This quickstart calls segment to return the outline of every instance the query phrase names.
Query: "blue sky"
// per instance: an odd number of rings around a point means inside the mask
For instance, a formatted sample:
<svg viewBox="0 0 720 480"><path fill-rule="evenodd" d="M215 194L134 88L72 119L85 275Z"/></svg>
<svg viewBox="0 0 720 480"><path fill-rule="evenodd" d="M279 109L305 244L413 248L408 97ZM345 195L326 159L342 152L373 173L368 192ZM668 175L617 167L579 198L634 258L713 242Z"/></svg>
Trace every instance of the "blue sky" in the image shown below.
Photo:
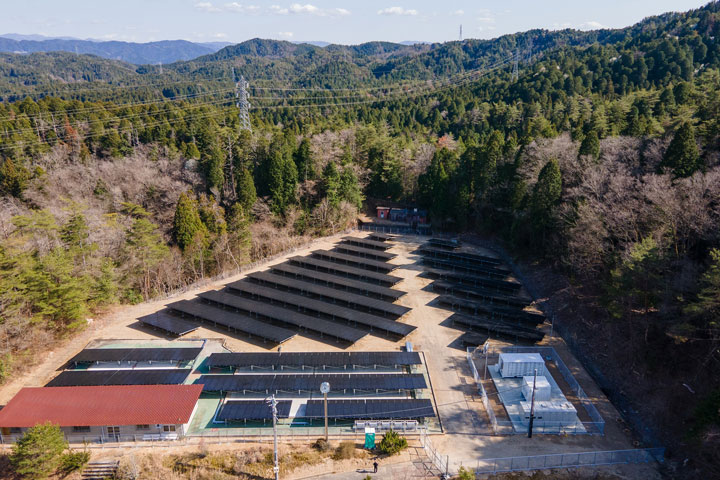
<svg viewBox="0 0 720 480"><path fill-rule="evenodd" d="M304 0L297 2L250 0L235 1L219 0L1 0L0 33L36 34L142 42L169 39L184 39L194 41L223 41L236 43L255 37L303 41L326 41L345 44L354 44L373 40L398 41L440 41L457 40L461 23L465 38L489 38L534 28L556 29L570 27L585 30L606 27L616 28L632 24L648 16L670 11L682 11L698 7L708 2L693 0L594 0L468 0L443 2L424 0L403 1L395 0L334 1Z"/></svg>

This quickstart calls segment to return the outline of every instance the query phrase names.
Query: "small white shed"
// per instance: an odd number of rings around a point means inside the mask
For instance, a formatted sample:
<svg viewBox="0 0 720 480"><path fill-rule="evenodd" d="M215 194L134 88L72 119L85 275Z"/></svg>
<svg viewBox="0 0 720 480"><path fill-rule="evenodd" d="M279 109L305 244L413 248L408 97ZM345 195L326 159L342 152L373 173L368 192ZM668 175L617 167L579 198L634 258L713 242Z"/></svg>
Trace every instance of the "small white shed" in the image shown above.
<svg viewBox="0 0 720 480"><path fill-rule="evenodd" d="M501 353L499 356L499 369L502 377L522 377L534 374L536 368L539 376L545 373L544 362L542 356L538 353Z"/></svg>
<svg viewBox="0 0 720 480"><path fill-rule="evenodd" d="M577 412L573 405L567 401L536 401L534 413L536 424L555 425L569 425L577 422ZM531 408L531 402L523 400L520 404L523 415L523 423L528 425Z"/></svg>
<svg viewBox="0 0 720 480"><path fill-rule="evenodd" d="M551 401L551 386L545 376L537 376L535 383L535 401ZM534 376L524 376L523 379L522 391L524 398L529 402L532 398Z"/></svg>

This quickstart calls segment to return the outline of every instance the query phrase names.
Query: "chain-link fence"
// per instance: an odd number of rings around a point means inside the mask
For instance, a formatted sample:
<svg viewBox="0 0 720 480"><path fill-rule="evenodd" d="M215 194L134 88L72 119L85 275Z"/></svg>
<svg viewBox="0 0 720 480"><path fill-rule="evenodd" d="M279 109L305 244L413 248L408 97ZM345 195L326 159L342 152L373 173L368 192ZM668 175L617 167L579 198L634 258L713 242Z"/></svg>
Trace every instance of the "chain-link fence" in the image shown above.
<svg viewBox="0 0 720 480"><path fill-rule="evenodd" d="M476 474L489 474L522 471L533 471L550 469L565 468L593 467L607 465L648 463L656 461L663 462L664 448L651 448L649 449L639 449L569 453L514 457L483 459L478 460L474 469Z"/></svg>

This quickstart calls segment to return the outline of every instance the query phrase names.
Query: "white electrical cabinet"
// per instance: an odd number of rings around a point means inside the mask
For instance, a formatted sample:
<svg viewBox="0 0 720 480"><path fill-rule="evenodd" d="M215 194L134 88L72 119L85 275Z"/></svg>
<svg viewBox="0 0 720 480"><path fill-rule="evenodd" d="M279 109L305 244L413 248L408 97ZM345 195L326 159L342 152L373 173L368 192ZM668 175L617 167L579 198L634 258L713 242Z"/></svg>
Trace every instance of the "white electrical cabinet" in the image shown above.
<svg viewBox="0 0 720 480"><path fill-rule="evenodd" d="M551 386L545 376L537 376L535 383L535 401L551 401ZM522 391L524 398L529 402L532 398L533 386L534 380L534 376L524 376L523 379Z"/></svg>
<svg viewBox="0 0 720 480"><path fill-rule="evenodd" d="M578 421L577 412L573 405L567 401L536 401L534 413L535 417L535 424L540 425L558 426L565 425L570 425ZM523 400L520 404L523 415L522 422L528 425L531 409L531 402Z"/></svg>
<svg viewBox="0 0 720 480"><path fill-rule="evenodd" d="M499 356L499 368L501 376L505 378L510 377L517 377L532 376L537 368L538 375L544 375L545 371L545 365L542 356L538 353L501 353Z"/></svg>

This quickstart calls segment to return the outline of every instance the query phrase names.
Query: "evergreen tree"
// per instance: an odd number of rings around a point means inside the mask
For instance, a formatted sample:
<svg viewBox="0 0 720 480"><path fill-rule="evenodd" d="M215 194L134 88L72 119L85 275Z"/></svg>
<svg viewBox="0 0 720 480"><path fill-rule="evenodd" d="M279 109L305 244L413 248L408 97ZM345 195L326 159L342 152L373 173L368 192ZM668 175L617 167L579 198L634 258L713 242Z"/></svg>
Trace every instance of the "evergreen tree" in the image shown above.
<svg viewBox="0 0 720 480"><path fill-rule="evenodd" d="M197 238L196 236L199 232L203 237L207 233L206 228L200 217L197 202L187 193L182 193L178 200L175 213L173 225L173 236L175 241L183 251Z"/></svg>
<svg viewBox="0 0 720 480"><path fill-rule="evenodd" d="M323 178L321 187L322 191L322 196L326 198L331 206L332 207L338 207L341 199L340 190L340 186L341 182L340 175L334 162L330 161L323 170Z"/></svg>
<svg viewBox="0 0 720 480"><path fill-rule="evenodd" d="M582 156L586 155L595 158L599 157L600 148L599 139L596 130L590 130L585 136L580 146L579 151L579 156Z"/></svg>
<svg viewBox="0 0 720 480"><path fill-rule="evenodd" d="M257 199L257 195L252 174L250 173L248 169L243 167L238 170L236 174L236 186L237 204L247 212L249 212Z"/></svg>
<svg viewBox="0 0 720 480"><path fill-rule="evenodd" d="M301 142L298 148L294 154L294 159L298 175L299 182L303 182L307 180L313 180L316 176L314 160L312 156L310 141L308 138L304 138Z"/></svg>
<svg viewBox="0 0 720 480"><path fill-rule="evenodd" d="M355 173L350 166L345 166L340 176L340 181L338 193L341 199L360 209L364 200L364 196L357 177Z"/></svg>
<svg viewBox="0 0 720 480"><path fill-rule="evenodd" d="M28 429L16 443L13 447L10 461L14 471L25 478L36 479L44 479L56 472L60 465L63 452L67 449L68 445L60 428L50 423L36 425Z"/></svg>
<svg viewBox="0 0 720 480"><path fill-rule="evenodd" d="M544 230L550 224L552 211L555 206L559 203L561 197L562 187L562 181L561 174L558 163L556 159L550 159L542 169L533 190L530 202L530 212L532 216L532 220L535 225Z"/></svg>
<svg viewBox="0 0 720 480"><path fill-rule="evenodd" d="M149 298L151 291L151 278L153 270L168 254L169 250L156 226L143 216L135 219L127 233L124 251L129 270L140 280L140 289L144 298Z"/></svg>
<svg viewBox="0 0 720 480"><path fill-rule="evenodd" d="M684 123L676 132L668 148L660 165L661 168L670 168L676 177L688 177L698 170L702 167L696 141L694 129L690 123Z"/></svg>
<svg viewBox="0 0 720 480"><path fill-rule="evenodd" d="M30 178L30 173L24 166L16 164L10 157L0 160L0 191L19 198L27 187L27 183Z"/></svg>
<svg viewBox="0 0 720 480"><path fill-rule="evenodd" d="M297 179L297 170L295 164L283 149L274 149L270 154L270 160L268 169L269 181L269 189L274 213L281 215L284 214L288 206L295 203L296 199Z"/></svg>

